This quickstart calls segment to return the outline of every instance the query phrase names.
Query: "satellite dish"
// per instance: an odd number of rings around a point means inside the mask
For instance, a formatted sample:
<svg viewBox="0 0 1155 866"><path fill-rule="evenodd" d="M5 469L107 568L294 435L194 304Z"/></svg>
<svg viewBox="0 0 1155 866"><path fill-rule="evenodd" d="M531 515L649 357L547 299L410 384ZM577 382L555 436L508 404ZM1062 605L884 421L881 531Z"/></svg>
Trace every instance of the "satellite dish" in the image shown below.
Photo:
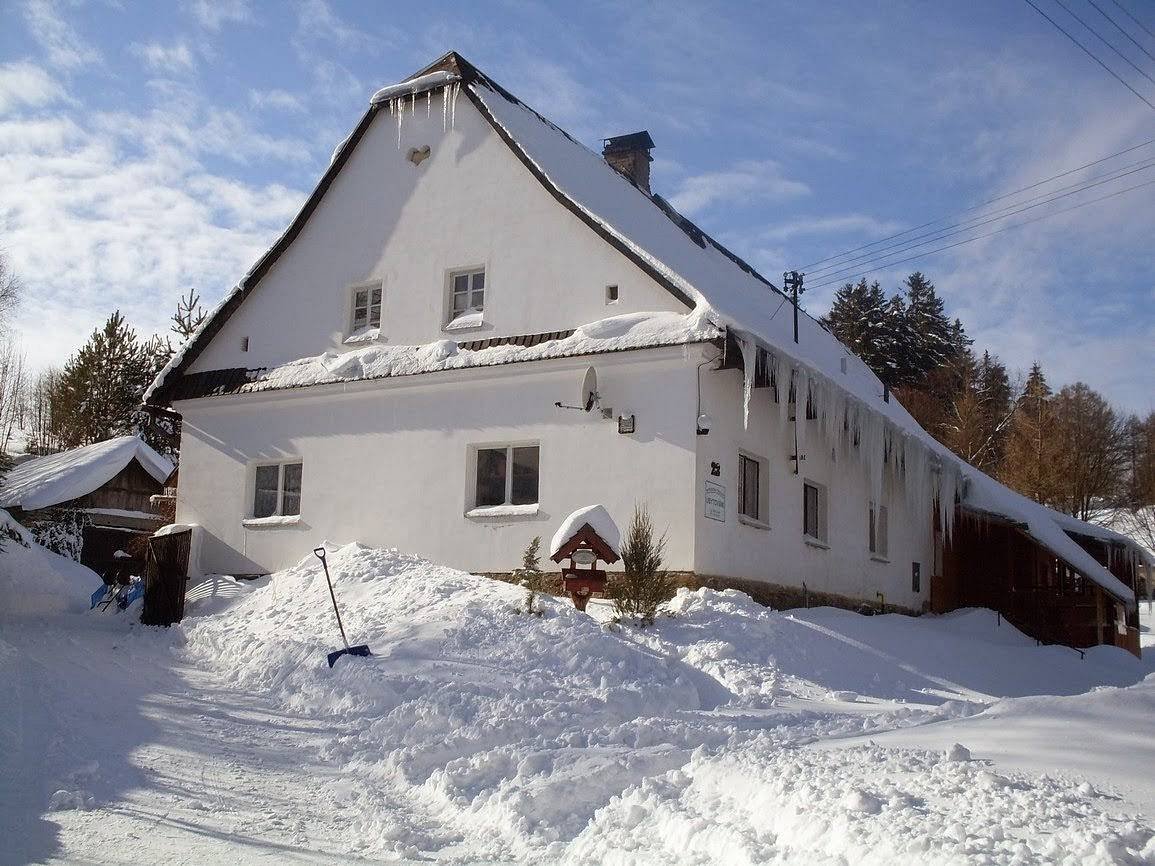
<svg viewBox="0 0 1155 866"><path fill-rule="evenodd" d="M591 366L585 372L583 379L579 404L586 412L590 412L599 399L597 391L597 377L595 369Z"/></svg>

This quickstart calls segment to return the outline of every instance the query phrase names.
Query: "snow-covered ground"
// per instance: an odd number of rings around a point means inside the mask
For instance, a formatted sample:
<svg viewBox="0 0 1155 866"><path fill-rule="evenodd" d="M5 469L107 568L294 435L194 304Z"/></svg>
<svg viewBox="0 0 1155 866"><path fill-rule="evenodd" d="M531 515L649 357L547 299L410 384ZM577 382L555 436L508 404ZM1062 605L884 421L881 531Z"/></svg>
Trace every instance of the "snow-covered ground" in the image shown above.
<svg viewBox="0 0 1155 866"><path fill-rule="evenodd" d="M607 604L591 603L592 618L562 600L544 599L542 617L519 614L523 591L398 553L350 546L329 555L350 639L373 649L372 658L343 658L330 671L324 655L340 644L322 575L315 559L254 584L221 579L194 589L185 623L168 630L141 627L127 616L39 612L0 621L0 862L146 863L549 862L574 863L1155 863L1155 678L1152 664L1107 647L1080 655L1059 647L1039 647L983 610L940 617L863 617L827 608L776 614L733 592L682 592L651 631L612 626Z"/></svg>

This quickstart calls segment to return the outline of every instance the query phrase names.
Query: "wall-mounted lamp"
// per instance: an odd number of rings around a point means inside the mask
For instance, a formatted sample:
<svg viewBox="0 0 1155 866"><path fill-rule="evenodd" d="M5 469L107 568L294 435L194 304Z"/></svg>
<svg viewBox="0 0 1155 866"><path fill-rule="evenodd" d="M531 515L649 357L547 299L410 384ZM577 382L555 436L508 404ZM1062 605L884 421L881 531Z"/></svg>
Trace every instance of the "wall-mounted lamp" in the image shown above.
<svg viewBox="0 0 1155 866"><path fill-rule="evenodd" d="M697 427L696 431L697 435L709 435L712 425L712 419L710 415L706 413L701 413L697 419Z"/></svg>
<svg viewBox="0 0 1155 866"><path fill-rule="evenodd" d="M636 430L635 416L631 414L629 415L620 415L617 420L618 424L618 430L619 434L633 434Z"/></svg>

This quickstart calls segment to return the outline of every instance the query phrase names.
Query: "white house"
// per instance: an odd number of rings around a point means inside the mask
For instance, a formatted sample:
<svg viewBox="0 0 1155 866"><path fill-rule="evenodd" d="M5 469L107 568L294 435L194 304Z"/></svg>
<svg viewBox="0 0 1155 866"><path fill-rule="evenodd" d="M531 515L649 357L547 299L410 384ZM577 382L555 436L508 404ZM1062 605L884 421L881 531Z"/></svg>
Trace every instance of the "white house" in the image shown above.
<svg viewBox="0 0 1155 866"><path fill-rule="evenodd" d="M668 532L667 566L699 577L797 588L918 610L927 607L957 504L1007 522L1131 610L1135 593L1066 533L1062 517L1017 496L952 456L921 429L865 366L804 312L797 317L783 293L649 191L649 136L643 133L608 140L604 156L586 148L452 52L408 81L379 91L298 216L158 378L146 400L183 416L178 521L203 526L202 571L263 574L294 562L323 540L395 546L465 570L506 573L532 536L548 537L571 510L599 501L622 523L640 502ZM1110 545L1126 543L1108 530L1081 524L1076 528ZM596 371L596 401L579 408L589 367Z"/></svg>

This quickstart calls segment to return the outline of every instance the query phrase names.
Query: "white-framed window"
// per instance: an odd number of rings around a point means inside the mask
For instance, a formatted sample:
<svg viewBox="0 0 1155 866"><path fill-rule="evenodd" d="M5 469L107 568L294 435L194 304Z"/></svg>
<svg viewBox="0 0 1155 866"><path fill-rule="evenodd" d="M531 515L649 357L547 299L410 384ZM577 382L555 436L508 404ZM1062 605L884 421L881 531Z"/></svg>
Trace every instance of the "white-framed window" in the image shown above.
<svg viewBox="0 0 1155 866"><path fill-rule="evenodd" d="M255 468L254 490L252 516L258 518L277 516L295 516L300 514L303 464L299 461L293 462L259 464Z"/></svg>
<svg viewBox="0 0 1155 866"><path fill-rule="evenodd" d="M477 447L475 453L474 508L482 508L509 505L530 505L538 503L539 491L539 468L540 446L533 445L518 445Z"/></svg>
<svg viewBox="0 0 1155 866"><path fill-rule="evenodd" d="M449 292L446 328L461 328L476 327L482 324L485 296L486 276L484 267L451 271L449 275Z"/></svg>
<svg viewBox="0 0 1155 866"><path fill-rule="evenodd" d="M807 539L824 544L827 542L827 491L825 486L813 481L806 479L803 484L803 531Z"/></svg>
<svg viewBox="0 0 1155 866"><path fill-rule="evenodd" d="M380 328L383 292L383 288L380 281L353 287L350 291L350 319L348 335L353 336L362 334L371 329Z"/></svg>
<svg viewBox="0 0 1155 866"><path fill-rule="evenodd" d="M888 559L888 507L872 501L869 505L868 512L868 532L869 550L872 556L879 559Z"/></svg>
<svg viewBox="0 0 1155 866"><path fill-rule="evenodd" d="M753 523L763 526L768 525L768 460L745 452L738 452L738 510L739 518L742 522Z"/></svg>

